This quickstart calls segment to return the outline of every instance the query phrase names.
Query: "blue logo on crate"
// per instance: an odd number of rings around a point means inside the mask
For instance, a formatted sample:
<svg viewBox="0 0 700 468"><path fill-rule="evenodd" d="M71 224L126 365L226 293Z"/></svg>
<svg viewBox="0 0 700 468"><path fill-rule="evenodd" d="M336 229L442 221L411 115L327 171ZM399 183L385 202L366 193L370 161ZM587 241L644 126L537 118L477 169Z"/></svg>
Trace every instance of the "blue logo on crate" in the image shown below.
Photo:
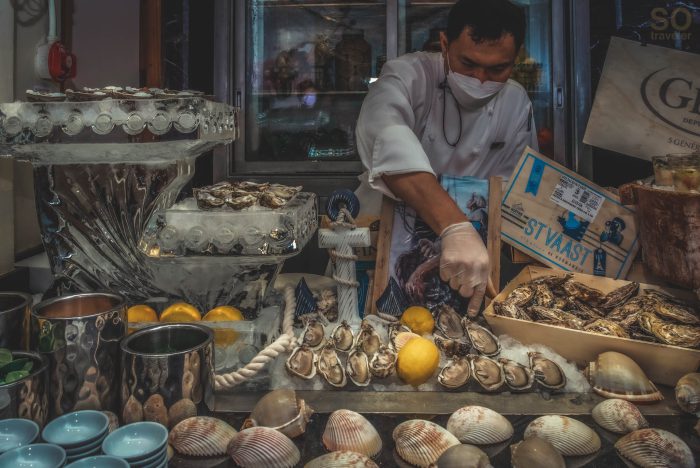
<svg viewBox="0 0 700 468"><path fill-rule="evenodd" d="M295 291L296 304L295 311L295 317L297 318L303 315L311 313L317 310L317 302L313 295L304 278L302 278L297 285Z"/></svg>
<svg viewBox="0 0 700 468"><path fill-rule="evenodd" d="M379 311L383 313L398 317L402 314L404 310L408 307L408 299L394 278L390 276L389 283L384 291L377 301L376 304Z"/></svg>

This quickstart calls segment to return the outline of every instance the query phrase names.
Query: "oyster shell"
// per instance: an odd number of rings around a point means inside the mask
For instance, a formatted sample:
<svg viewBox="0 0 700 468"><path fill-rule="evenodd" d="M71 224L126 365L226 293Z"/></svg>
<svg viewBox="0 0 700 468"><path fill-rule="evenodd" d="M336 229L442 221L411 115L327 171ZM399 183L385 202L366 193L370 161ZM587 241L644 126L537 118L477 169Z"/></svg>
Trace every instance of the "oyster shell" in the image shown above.
<svg viewBox="0 0 700 468"><path fill-rule="evenodd" d="M171 430L168 439L168 443L179 453L191 456L207 456L226 455L228 444L237 433L235 429L226 423L216 418L200 416L189 418L179 422Z"/></svg>
<svg viewBox="0 0 700 468"><path fill-rule="evenodd" d="M325 447L330 451L350 451L373 457L381 451L382 447L382 441L380 435L374 427L368 420L358 413L348 410L342 409L334 412L330 415L322 437L322 441Z"/></svg>
<svg viewBox="0 0 700 468"><path fill-rule="evenodd" d="M569 297L571 298L566 298L566 302L565 307L571 313L577 317L585 321L600 319L604 317L604 313L599 310L574 297Z"/></svg>
<svg viewBox="0 0 700 468"><path fill-rule="evenodd" d="M323 347L325 343L325 331L322 323L315 319L309 319L305 327L303 334L302 343L306 345L313 350L317 350Z"/></svg>
<svg viewBox="0 0 700 468"><path fill-rule="evenodd" d="M535 298L535 286L531 284L521 285L522 286L517 287L509 294L504 302L520 307L524 307L530 304Z"/></svg>
<svg viewBox="0 0 700 468"><path fill-rule="evenodd" d="M618 454L629 466L693 468L696 466L692 452L686 443L675 435L665 430L649 428L632 432L619 439L615 444L615 448Z"/></svg>
<svg viewBox="0 0 700 468"><path fill-rule="evenodd" d="M510 389L514 391L523 391L531 389L535 381L535 374L533 370L515 361L503 358L500 358L498 361L502 366L504 372L505 382Z"/></svg>
<svg viewBox="0 0 700 468"><path fill-rule="evenodd" d="M460 356L453 356L442 369L437 378L439 384L448 389L453 390L462 387L468 383L471 376L471 365L468 358Z"/></svg>
<svg viewBox="0 0 700 468"><path fill-rule="evenodd" d="M546 415L538 418L532 421L525 430L524 435L524 439L529 439L534 437L538 437L548 441L556 448L558 452L565 456L580 456L589 455L597 452L601 446L601 440L595 431L580 421L565 416L555 415Z"/></svg>
<svg viewBox="0 0 700 468"><path fill-rule="evenodd" d="M489 445L503 442L511 438L514 432L513 427L509 421L500 414L488 408L480 406L465 406L454 412L450 417L446 425L446 429L456 437L462 443L478 445Z"/></svg>
<svg viewBox="0 0 700 468"><path fill-rule="evenodd" d="M343 352L349 352L353 345L354 337L352 329L347 322L343 319L342 323L335 328L332 333L331 336L335 344L336 350Z"/></svg>
<svg viewBox="0 0 700 468"><path fill-rule="evenodd" d="M274 194L279 197L285 200L291 200L296 194L300 192L303 188L302 186L287 186L280 184L270 184L266 191Z"/></svg>
<svg viewBox="0 0 700 468"><path fill-rule="evenodd" d="M619 434L626 434L644 428L648 427L648 423L637 407L633 404L625 400L617 399L608 399L596 405L592 411L592 416L596 423L608 431Z"/></svg>
<svg viewBox="0 0 700 468"><path fill-rule="evenodd" d="M205 190L197 189L193 189L193 191L197 204L199 208L205 210L217 208L222 207L225 203L224 199L215 196L209 192Z"/></svg>
<svg viewBox="0 0 700 468"><path fill-rule="evenodd" d="M465 444L461 444L449 448L439 457L434 466L437 468L492 468L488 455L478 448L472 445Z"/></svg>
<svg viewBox="0 0 700 468"><path fill-rule="evenodd" d="M369 360L366 354L361 348L355 348L349 355L346 364L346 374L355 385L360 386L368 386L371 380L371 375L369 367Z"/></svg>
<svg viewBox="0 0 700 468"><path fill-rule="evenodd" d="M585 326L582 330L609 336L613 336L625 338L629 338L630 336L624 328L618 324L609 320L603 319L597 319Z"/></svg>
<svg viewBox="0 0 700 468"><path fill-rule="evenodd" d="M433 340L436 345L445 355L449 356L453 355L458 356L466 356L469 352L471 348L471 343L466 336L456 339L449 338L444 335L440 331L436 330L433 335Z"/></svg>
<svg viewBox="0 0 700 468"><path fill-rule="evenodd" d="M379 349L381 345L381 338L372 325L364 319L361 324L361 328L356 337L354 345L355 347L360 346L363 351L367 354L369 358L372 358Z"/></svg>
<svg viewBox="0 0 700 468"><path fill-rule="evenodd" d="M534 286L534 296L533 305L545 307L552 307L555 301L555 296L554 294L546 283L539 283Z"/></svg>
<svg viewBox="0 0 700 468"><path fill-rule="evenodd" d="M632 297L636 295L639 289L639 283L631 282L610 292L603 297L599 305L600 308L606 310L611 310L623 304Z"/></svg>
<svg viewBox="0 0 700 468"><path fill-rule="evenodd" d="M335 349L335 346L332 341L325 345L319 354L316 362L318 373L331 385L338 388L344 387L347 382L345 371L339 359Z"/></svg>
<svg viewBox="0 0 700 468"><path fill-rule="evenodd" d="M382 345L370 361L370 372L375 376L379 378L386 378L394 373L397 359L397 355L388 345Z"/></svg>
<svg viewBox="0 0 700 468"><path fill-rule="evenodd" d="M548 389L553 390L560 389L566 386L566 376L562 369L553 361L543 357L541 353L535 352L528 352L530 367L535 374L535 378L539 384Z"/></svg>
<svg viewBox="0 0 700 468"><path fill-rule="evenodd" d="M615 352L606 352L599 355L595 361L590 363L584 372L595 392L606 398L618 398L630 401L644 402L661 401L663 397L656 387L647 377L640 367L630 358L623 354Z"/></svg>
<svg viewBox="0 0 700 468"><path fill-rule="evenodd" d="M260 196L259 202L262 206L274 209L281 208L287 204L287 199L281 197L277 194L273 192L267 191Z"/></svg>
<svg viewBox="0 0 700 468"><path fill-rule="evenodd" d="M355 452L345 451L335 451L316 458L307 463L303 468L378 468L378 465L367 456Z"/></svg>
<svg viewBox="0 0 700 468"><path fill-rule="evenodd" d="M692 308L682 305L660 299L656 299L653 303L653 311L660 318L687 325L694 325L696 326L700 324L700 319Z"/></svg>
<svg viewBox="0 0 700 468"><path fill-rule="evenodd" d="M474 378L485 391L495 391L502 387L505 382L505 378L503 370L498 362L490 358L484 356L468 355L471 365L471 372Z"/></svg>
<svg viewBox="0 0 700 468"><path fill-rule="evenodd" d="M313 409L305 403L303 399L297 398L295 391L291 389L277 389L268 393L259 400L253 409L249 417L244 423L244 428L259 426L268 427L279 431L289 437L296 437L304 433L310 417L313 413Z"/></svg>
<svg viewBox="0 0 700 468"><path fill-rule="evenodd" d="M689 373L680 378L677 383L675 389L675 398L680 408L685 412L697 414L700 412L700 373Z"/></svg>
<svg viewBox="0 0 700 468"><path fill-rule="evenodd" d="M436 462L441 455L449 448L460 444L459 440L453 435L445 429L438 425L429 421L416 419L406 421L398 425L393 431L392 436L395 442L395 447L398 454L405 461L413 465L421 467L427 467Z"/></svg>
<svg viewBox="0 0 700 468"><path fill-rule="evenodd" d="M412 333L411 329L407 326L399 322L394 322L396 323L391 323L387 325L389 340L392 346L396 349L396 338L399 334L404 333Z"/></svg>
<svg viewBox="0 0 700 468"><path fill-rule="evenodd" d="M295 444L286 436L280 432L267 427L251 427L236 434L228 445L227 451L235 463L244 468L264 467L269 468L292 468L300 461L301 455Z"/></svg>
<svg viewBox="0 0 700 468"><path fill-rule="evenodd" d="M442 334L448 338L454 339L458 339L463 337L465 333L461 323L461 318L457 312L450 306L442 303L438 308L436 313L435 326Z"/></svg>
<svg viewBox="0 0 700 468"><path fill-rule="evenodd" d="M650 301L648 297L641 295L632 298L624 304L617 307L607 314L605 318L610 321L616 322L625 329L629 329L629 327L637 323L637 318L639 313L646 308Z"/></svg>
<svg viewBox="0 0 700 468"><path fill-rule="evenodd" d="M641 312L638 316L638 324L644 331L652 335L664 344L689 348L695 348L700 347L700 327L685 325L680 325L667 322L657 317L654 313L648 312Z"/></svg>
<svg viewBox="0 0 700 468"><path fill-rule="evenodd" d="M466 317L460 321L474 349L481 354L491 357L500 353L501 349L500 341L498 339L491 331L471 321Z"/></svg>
<svg viewBox="0 0 700 468"><path fill-rule="evenodd" d="M579 330L585 326L585 322L571 313L563 310L543 307L539 306L531 306L528 311L541 321L548 321L565 324L567 328Z"/></svg>
<svg viewBox="0 0 700 468"><path fill-rule="evenodd" d="M549 441L537 437L531 437L511 446L511 463L513 468L566 468L566 464L563 457Z"/></svg>
<svg viewBox="0 0 700 468"><path fill-rule="evenodd" d="M592 288L571 278L570 278L561 285L561 286L568 296L574 297L595 307L602 303L604 296L602 292L594 288Z"/></svg>
<svg viewBox="0 0 700 468"><path fill-rule="evenodd" d="M304 344L293 349L285 364L287 371L293 375L306 379L312 379L316 374L316 367L317 357L308 345Z"/></svg>
<svg viewBox="0 0 700 468"><path fill-rule="evenodd" d="M227 206L228 206L235 210L241 210L249 207L255 204L258 199L256 195L248 194L237 196L234 194L228 194L224 200Z"/></svg>
<svg viewBox="0 0 700 468"><path fill-rule="evenodd" d="M505 301L503 302L494 302L493 304L495 313L498 315L510 318L532 321L532 319L528 313L521 307L513 303Z"/></svg>

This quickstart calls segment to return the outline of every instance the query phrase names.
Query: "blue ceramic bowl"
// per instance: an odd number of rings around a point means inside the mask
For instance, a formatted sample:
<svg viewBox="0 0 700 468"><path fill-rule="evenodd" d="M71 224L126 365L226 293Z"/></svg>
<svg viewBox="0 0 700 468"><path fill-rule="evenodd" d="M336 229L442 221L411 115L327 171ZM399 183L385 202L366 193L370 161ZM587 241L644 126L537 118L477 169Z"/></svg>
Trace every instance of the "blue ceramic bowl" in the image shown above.
<svg viewBox="0 0 700 468"><path fill-rule="evenodd" d="M65 414L48 423L42 432L42 437L46 442L58 445L67 448L76 448L91 443L100 438L107 432L109 421L108 417L100 411L86 410Z"/></svg>
<svg viewBox="0 0 700 468"><path fill-rule="evenodd" d="M101 453L101 447L97 447L93 449L76 455L67 455L67 462L70 463L85 458L100 455Z"/></svg>
<svg viewBox="0 0 700 468"><path fill-rule="evenodd" d="M58 468L63 466L66 460L66 455L64 449L54 444L33 444L13 449L0 456L0 467L25 468Z"/></svg>
<svg viewBox="0 0 700 468"><path fill-rule="evenodd" d="M142 461L140 460L136 462L131 462L130 466L133 468L155 468L159 466L166 461L167 457L167 451L162 451L164 452L160 452L154 456Z"/></svg>
<svg viewBox="0 0 700 468"><path fill-rule="evenodd" d="M123 459L110 456L103 455L99 456L94 456L87 458L85 458L67 465L66 468L129 468L129 464Z"/></svg>
<svg viewBox="0 0 700 468"><path fill-rule="evenodd" d="M168 431L163 425L152 422L139 422L124 426L114 431L107 436L102 445L102 449L105 454L123 458L132 463L152 457L166 446L168 435Z"/></svg>
<svg viewBox="0 0 700 468"><path fill-rule="evenodd" d="M106 437L107 434L104 434L103 436L93 442L88 443L74 448L66 448L66 453L69 458L73 456L90 452L97 448L97 449L101 448L102 443Z"/></svg>
<svg viewBox="0 0 700 468"><path fill-rule="evenodd" d="M39 433L39 427L35 422L25 419L6 419L0 421L0 454L12 449L30 444L35 441Z"/></svg>

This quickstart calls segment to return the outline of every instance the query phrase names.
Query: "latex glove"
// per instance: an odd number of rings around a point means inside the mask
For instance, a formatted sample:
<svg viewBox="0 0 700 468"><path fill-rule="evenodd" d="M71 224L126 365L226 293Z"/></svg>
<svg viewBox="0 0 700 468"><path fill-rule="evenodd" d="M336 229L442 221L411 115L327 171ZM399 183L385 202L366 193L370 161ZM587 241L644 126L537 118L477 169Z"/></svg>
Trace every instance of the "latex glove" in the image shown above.
<svg viewBox="0 0 700 468"><path fill-rule="evenodd" d="M467 312L470 317L475 317L478 313L487 288L489 273L489 259L487 250L480 236L470 222L461 222L449 226L442 231L441 236L440 277L462 296L470 299Z"/></svg>

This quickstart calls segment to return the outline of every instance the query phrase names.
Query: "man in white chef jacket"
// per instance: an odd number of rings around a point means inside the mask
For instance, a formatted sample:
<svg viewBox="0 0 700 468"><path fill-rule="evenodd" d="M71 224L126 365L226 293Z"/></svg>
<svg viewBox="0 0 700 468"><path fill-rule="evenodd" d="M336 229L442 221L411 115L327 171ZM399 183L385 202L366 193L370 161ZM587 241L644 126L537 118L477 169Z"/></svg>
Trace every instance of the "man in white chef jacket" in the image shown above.
<svg viewBox="0 0 700 468"><path fill-rule="evenodd" d="M450 10L446 32L441 32L441 53L412 53L387 62L378 81L372 84L359 116L356 132L359 154L367 171L361 177L362 183L357 193L364 206L378 211L380 194L405 201L441 238L440 277L462 296L470 299L468 309L469 316L477 315L486 291L489 272L489 257L482 240L465 215L438 182L436 175L471 176L485 179L491 176L509 178L525 146L537 147L536 132L532 115L532 105L523 87L509 79L525 34L525 17L521 9L507 0L459 0Z"/></svg>

